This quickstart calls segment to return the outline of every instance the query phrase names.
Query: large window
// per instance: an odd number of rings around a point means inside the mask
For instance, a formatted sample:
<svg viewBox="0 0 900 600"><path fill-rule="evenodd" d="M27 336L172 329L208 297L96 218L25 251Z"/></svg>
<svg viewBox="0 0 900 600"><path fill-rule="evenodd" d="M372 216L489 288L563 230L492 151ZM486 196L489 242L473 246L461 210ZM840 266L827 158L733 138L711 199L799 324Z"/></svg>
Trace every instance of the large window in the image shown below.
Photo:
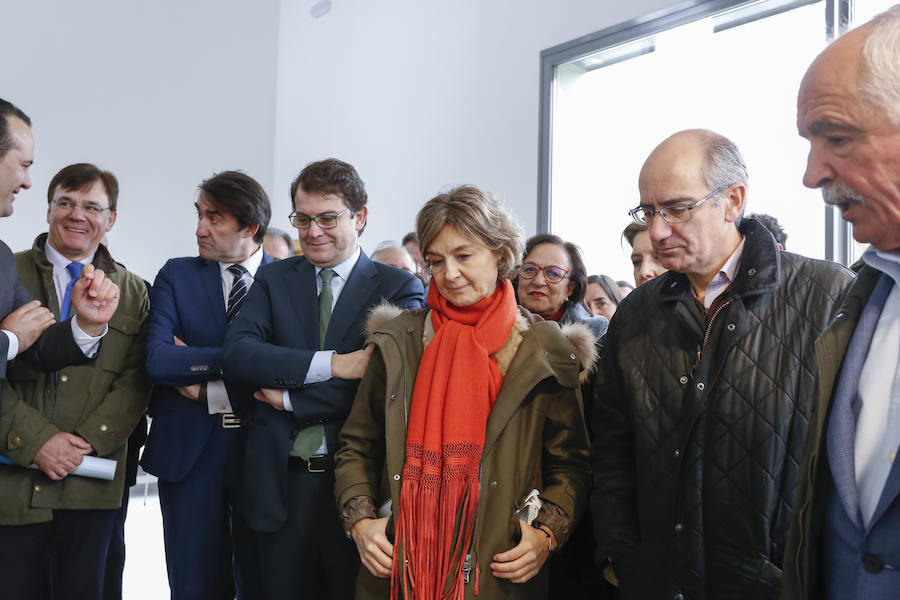
<svg viewBox="0 0 900 600"><path fill-rule="evenodd" d="M542 200L538 226L578 243L584 249L589 272L610 274L617 279L631 280L630 250L619 236L629 221L626 212L638 204L637 179L642 163L654 147L673 131L696 127L712 129L733 139L743 151L751 174L747 211L774 215L788 233L787 249L811 256L851 261L858 250L850 245L846 226L823 204L819 192L804 188L801 182L808 146L796 133L796 96L799 83L811 60L825 47L834 24L854 13L861 23L889 5L883 0L858 1L854 11L847 3L768 0L752 2L708 2L648 23L624 25L544 52Z"/></svg>

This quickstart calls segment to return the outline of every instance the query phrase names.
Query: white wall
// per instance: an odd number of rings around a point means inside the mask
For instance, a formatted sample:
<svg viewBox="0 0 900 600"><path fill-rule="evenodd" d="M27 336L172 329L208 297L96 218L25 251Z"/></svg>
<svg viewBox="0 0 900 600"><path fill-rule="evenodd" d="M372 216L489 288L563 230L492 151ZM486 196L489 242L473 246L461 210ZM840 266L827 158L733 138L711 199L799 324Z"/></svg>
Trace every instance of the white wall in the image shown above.
<svg viewBox="0 0 900 600"><path fill-rule="evenodd" d="M281 0L274 185L274 224L283 225L290 210L289 182L306 163L331 155L354 163L367 185L370 201L369 224L361 243L368 250L384 239L396 239L413 228L416 210L438 191L455 184L473 183L492 191L511 206L530 235L536 227L540 52L544 49L676 3L671 0L636 0L629 2L586 0L485 0L421 1L332 0L332 11L317 20L308 15L311 1Z"/></svg>
<svg viewBox="0 0 900 600"><path fill-rule="evenodd" d="M290 179L307 163L332 154L355 164L366 182L373 210L362 244L368 250L385 238L398 238L411 229L417 208L442 188L469 181L494 192L512 207L529 233L535 232L540 50L677 3L672 0L453 0L334 0L331 12L317 20L308 15L314 0L160 0L148 4L115 0L49 0L41 2L2 2L4 54L0 71L0 96L20 105L33 119L37 147L33 189L20 194L13 218L0 220L0 237L15 250L29 248L36 234L46 230L46 186L55 171L72 162L91 161L116 173L121 183L119 218L109 238L113 256L149 280L169 256L196 255L194 202L197 183L217 171L238 167L262 182L273 201L273 225L287 229Z"/></svg>
<svg viewBox="0 0 900 600"><path fill-rule="evenodd" d="M120 180L119 218L108 239L113 257L150 281L168 256L196 255L194 199L197 184L217 171L238 167L259 180L267 191L271 190L273 152L278 0L159 0L151 2L108 0L56 0L44 2L2 2L3 56L0 71L0 96L20 106L33 119L36 150L32 190L20 192L12 218L0 220L0 236L14 251L29 248L36 234L46 230L46 195L48 182L61 167L74 162L93 162L114 172Z"/></svg>

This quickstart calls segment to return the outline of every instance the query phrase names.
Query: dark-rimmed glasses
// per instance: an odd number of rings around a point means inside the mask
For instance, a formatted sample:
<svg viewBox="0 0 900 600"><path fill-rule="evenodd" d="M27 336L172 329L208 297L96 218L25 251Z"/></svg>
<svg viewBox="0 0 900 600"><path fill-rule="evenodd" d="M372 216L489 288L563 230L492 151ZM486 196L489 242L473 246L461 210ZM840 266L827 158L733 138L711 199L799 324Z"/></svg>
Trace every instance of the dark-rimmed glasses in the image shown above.
<svg viewBox="0 0 900 600"><path fill-rule="evenodd" d="M324 214L313 217L297 213L296 211L292 212L289 216L292 225L299 230L305 230L310 228L313 222L321 229L330 229L336 227L340 216L350 211L349 207L336 214Z"/></svg>
<svg viewBox="0 0 900 600"><path fill-rule="evenodd" d="M544 278L547 283L552 284L558 283L567 276L569 271L558 266L550 265L543 267L533 263L525 262L518 269L519 277L526 280L530 280L536 277L539 272L543 272Z"/></svg>

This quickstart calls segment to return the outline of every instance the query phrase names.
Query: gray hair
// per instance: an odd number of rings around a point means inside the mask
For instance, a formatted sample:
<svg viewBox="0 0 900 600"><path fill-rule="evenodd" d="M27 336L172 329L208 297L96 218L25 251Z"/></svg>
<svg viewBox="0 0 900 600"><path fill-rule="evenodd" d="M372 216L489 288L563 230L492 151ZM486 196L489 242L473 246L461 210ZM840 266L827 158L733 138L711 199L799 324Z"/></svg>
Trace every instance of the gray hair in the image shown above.
<svg viewBox="0 0 900 600"><path fill-rule="evenodd" d="M384 250L392 248L396 248L405 249L400 243L394 240L386 240L379 243L374 249L371 256L373 257L380 252Z"/></svg>
<svg viewBox="0 0 900 600"><path fill-rule="evenodd" d="M745 188L749 187L749 178L746 164L736 144L728 138L714 132L701 130L699 134L701 138L706 154L706 163L701 169L701 174L707 187L712 190L738 183L742 184Z"/></svg>
<svg viewBox="0 0 900 600"><path fill-rule="evenodd" d="M863 46L861 65L858 80L859 95L863 101L882 110L895 125L900 126L900 58L900 5L896 5L870 20L871 30Z"/></svg>

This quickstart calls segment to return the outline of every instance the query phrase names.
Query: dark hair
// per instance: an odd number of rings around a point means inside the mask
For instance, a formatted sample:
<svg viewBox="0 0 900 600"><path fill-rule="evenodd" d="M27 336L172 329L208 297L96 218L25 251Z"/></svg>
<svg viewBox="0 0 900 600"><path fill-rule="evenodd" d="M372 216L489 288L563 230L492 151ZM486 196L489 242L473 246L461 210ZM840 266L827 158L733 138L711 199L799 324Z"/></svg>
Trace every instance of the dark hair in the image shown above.
<svg viewBox="0 0 900 600"><path fill-rule="evenodd" d="M401 243L401 245L405 247L407 244L412 242L418 244L419 240L417 235L415 231L412 231L403 236Z"/></svg>
<svg viewBox="0 0 900 600"><path fill-rule="evenodd" d="M10 117L21 119L30 129L31 125L31 120L23 111L11 103L1 98L0 99L0 157L6 155L13 147L13 140L10 132L9 121Z"/></svg>
<svg viewBox="0 0 900 600"><path fill-rule="evenodd" d="M573 292L562 306L566 307L582 302L585 294L587 283L587 274L580 248L571 242L567 242L555 235L546 233L534 235L526 240L525 247L522 257L523 262L536 246L543 244L550 244L558 246L564 249L569 257L570 267L568 275L570 281L576 285Z"/></svg>
<svg viewBox="0 0 900 600"><path fill-rule="evenodd" d="M601 286L609 299L617 305L621 303L625 296L623 294L616 281L609 276L605 275L592 275L587 278L587 284L597 284Z"/></svg>
<svg viewBox="0 0 900 600"><path fill-rule="evenodd" d="M198 187L201 192L205 193L216 207L234 216L242 229L249 226L255 225L259 226L253 238L256 243L261 243L266 232L271 216L270 201L262 186L254 179L239 171L226 171L217 174L201 183Z"/></svg>
<svg viewBox="0 0 900 600"><path fill-rule="evenodd" d="M781 244L782 248L786 248L787 234L774 216L762 213L752 214L746 216L755 219L761 223L773 236L778 243Z"/></svg>
<svg viewBox="0 0 900 600"><path fill-rule="evenodd" d="M268 227L265 235L267 235L275 237L279 237L285 241L290 252L294 253L294 248L293 241L290 235L286 232L280 229L273 227Z"/></svg>
<svg viewBox="0 0 900 600"><path fill-rule="evenodd" d="M91 163L78 163L62 168L52 179L49 185L47 194L48 204L52 203L54 195L57 189L72 191L86 191L98 181L103 184L109 203L110 212L114 214L117 210L117 202L119 187L117 179L113 173L101 169Z"/></svg>
<svg viewBox="0 0 900 600"><path fill-rule="evenodd" d="M622 237L624 237L629 244L633 249L634 243L634 239L638 233L645 231L649 231L647 225L638 223L632 222L623 230Z"/></svg>
<svg viewBox="0 0 900 600"><path fill-rule="evenodd" d="M353 166L349 164L334 158L330 158L308 164L293 181L290 188L292 207L298 188L306 192L316 192L341 195L345 203L354 213L360 211L367 203L367 195L363 181ZM363 232L364 226L359 232Z"/></svg>

